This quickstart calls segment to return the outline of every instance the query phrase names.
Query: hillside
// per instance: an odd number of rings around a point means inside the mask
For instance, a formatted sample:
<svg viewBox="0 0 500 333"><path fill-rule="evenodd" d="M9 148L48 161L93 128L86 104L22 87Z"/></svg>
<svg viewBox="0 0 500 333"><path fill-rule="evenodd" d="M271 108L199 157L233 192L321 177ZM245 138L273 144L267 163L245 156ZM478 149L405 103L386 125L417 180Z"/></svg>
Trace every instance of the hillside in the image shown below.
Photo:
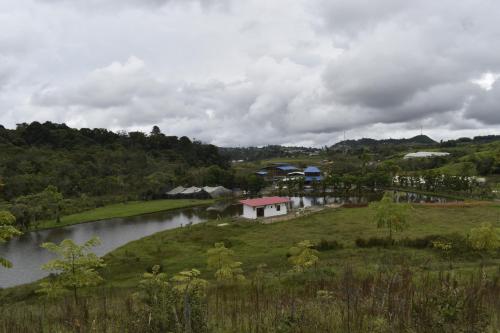
<svg viewBox="0 0 500 333"><path fill-rule="evenodd" d="M336 143L331 148L335 150L339 150L347 148L349 149L370 148L374 148L380 146L385 146L389 145L396 146L433 146L439 144L429 137L425 135L419 135L411 138L393 139L383 139L379 140L368 138L364 138L356 140L347 140Z"/></svg>

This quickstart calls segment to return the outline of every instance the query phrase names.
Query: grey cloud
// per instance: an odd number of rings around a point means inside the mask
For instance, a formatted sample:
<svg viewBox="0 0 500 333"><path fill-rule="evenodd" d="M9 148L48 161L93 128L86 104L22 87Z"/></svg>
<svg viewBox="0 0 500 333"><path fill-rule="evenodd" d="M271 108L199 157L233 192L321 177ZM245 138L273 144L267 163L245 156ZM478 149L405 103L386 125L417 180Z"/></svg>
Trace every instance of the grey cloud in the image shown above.
<svg viewBox="0 0 500 333"><path fill-rule="evenodd" d="M227 8L230 0L82 0L78 1L72 0L35 0L42 3L53 4L62 4L78 8L83 8L93 10L113 10L125 8L156 8L171 4L174 5L182 5L199 4L203 9L222 8Z"/></svg>
<svg viewBox="0 0 500 333"><path fill-rule="evenodd" d="M352 137L418 134L420 124L436 135L451 136L482 130L499 130L500 125L495 106L499 96L497 84L488 92L471 82L487 72L500 73L497 15L500 5L490 0L439 1L303 0L252 0L241 2L229 0L107 0L72 1L66 0L19 0L11 6L0 3L0 18L6 27L0 34L0 103L4 111L0 115L0 122L12 127L17 122L35 120L64 121L73 126L95 126L129 130L146 129L157 123L167 133L190 136L223 145L286 143L304 143L319 145L340 139L343 130L350 130Z"/></svg>
<svg viewBox="0 0 500 333"><path fill-rule="evenodd" d="M467 109L466 114L468 117L479 120L484 124L500 124L500 82L498 81L492 86L491 90L484 91L477 95L471 102Z"/></svg>

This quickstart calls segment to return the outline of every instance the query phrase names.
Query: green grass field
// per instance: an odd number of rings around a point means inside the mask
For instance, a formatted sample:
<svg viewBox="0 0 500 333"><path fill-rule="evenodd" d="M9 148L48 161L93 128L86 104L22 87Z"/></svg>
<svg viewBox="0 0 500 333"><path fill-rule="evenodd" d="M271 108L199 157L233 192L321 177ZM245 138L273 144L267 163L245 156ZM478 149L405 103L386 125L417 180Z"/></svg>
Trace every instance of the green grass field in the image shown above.
<svg viewBox="0 0 500 333"><path fill-rule="evenodd" d="M60 223L58 223L54 220L48 220L40 222L34 229L38 230L59 227L81 223L113 218L126 217L151 213L195 206L209 204L214 200L176 199L175 200L135 201L105 206L75 214L64 216L61 219Z"/></svg>
<svg viewBox="0 0 500 333"><path fill-rule="evenodd" d="M322 239L336 240L344 245L344 249L324 251L320 253L321 264L335 270L341 270L347 263L361 270L371 271L386 266L396 266L403 263L424 270L435 270L446 269L448 262L435 250L400 247L386 248L357 248L354 242L359 237L386 236L386 231L377 228L372 219L372 211L368 208L343 209L331 209L297 219L270 224L266 224L237 220L227 220L228 226L220 227L216 225L222 221L213 221L191 227L162 232L140 240L132 242L112 252L105 257L108 266L103 273L105 277L113 286L134 286L143 272L149 269L155 264L161 264L164 271L170 274L191 268L196 268L202 271L205 278L211 279L213 272L206 272L206 251L216 242L225 241L235 251L245 270L250 273L260 264L265 264L273 271L284 272L290 269L286 256L288 249L297 242L307 239L317 242ZM406 231L397 234L395 238L413 238L436 234L445 235L456 233L466 235L471 228L477 226L482 222L490 222L500 228L500 207L493 205L470 207L433 207L416 205L411 212L409 227ZM481 258L475 257L455 258L454 266L456 270L466 270L478 267ZM500 257L488 258L487 265L498 266Z"/></svg>

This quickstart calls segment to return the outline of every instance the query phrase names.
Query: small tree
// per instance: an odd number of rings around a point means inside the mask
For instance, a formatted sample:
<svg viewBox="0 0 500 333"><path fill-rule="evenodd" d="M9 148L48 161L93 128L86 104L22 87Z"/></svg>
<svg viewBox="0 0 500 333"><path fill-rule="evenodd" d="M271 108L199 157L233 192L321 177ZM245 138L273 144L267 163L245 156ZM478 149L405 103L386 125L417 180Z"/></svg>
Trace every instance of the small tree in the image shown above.
<svg viewBox="0 0 500 333"><path fill-rule="evenodd" d="M161 271L160 265L153 265L151 272L143 273L143 278L139 283L140 292L137 294L145 306L143 310L145 311L144 316L147 319L149 331L154 332L174 331L174 326L178 332L182 330L182 325L177 311L178 298L177 294L174 290L169 282L167 274Z"/></svg>
<svg viewBox="0 0 500 333"><path fill-rule="evenodd" d="M305 240L300 242L294 247L290 248L289 252L290 256L288 260L293 266L294 271L302 272L316 264L319 260L318 256L319 252L313 248L314 244L309 240Z"/></svg>
<svg viewBox="0 0 500 333"><path fill-rule="evenodd" d="M207 262L209 269L215 270L215 276L218 281L240 281L245 279L242 268L241 267L242 263L235 261L234 256L234 251L225 247L224 243L220 242L219 243L215 243L214 248L207 250L208 258Z"/></svg>
<svg viewBox="0 0 500 333"><path fill-rule="evenodd" d="M202 307L201 297L205 294L205 289L208 282L199 278L200 271L196 269L182 271L177 274L171 279L174 284L175 290L179 293L183 300L183 307L184 329L185 332L201 331L200 328L203 327L204 317ZM193 329L193 325L198 329Z"/></svg>
<svg viewBox="0 0 500 333"><path fill-rule="evenodd" d="M56 254L59 258L50 261L42 266L42 269L53 273L56 275L46 281L40 283L41 288L37 292L46 294L49 296L55 297L68 291L72 291L74 297L75 303L78 303L78 297L77 290L83 287L96 285L103 280L97 269L105 266L104 261L89 250L100 243L99 239L95 237L82 244L84 245L79 245L68 239L62 241L59 245L52 243L43 243L41 247Z"/></svg>
<svg viewBox="0 0 500 333"><path fill-rule="evenodd" d="M4 211L0 211L0 244L4 243L10 239L15 236L21 235L21 232L13 226L16 220L14 216L10 212ZM4 258L0 257L0 265L7 268L13 267L11 262Z"/></svg>
<svg viewBox="0 0 500 333"><path fill-rule="evenodd" d="M188 270L182 271L176 274L171 280L174 284L174 288L184 293L185 294L189 291L193 290L197 292L203 291L207 284L206 280L199 278L201 271L195 269Z"/></svg>
<svg viewBox="0 0 500 333"><path fill-rule="evenodd" d="M389 232L388 237L392 241L392 235L393 231L400 231L404 230L407 226L407 219L408 211L411 205L400 203L395 203L392 196L386 192L380 202L375 202L370 204L370 207L375 210L375 219L378 228L388 228Z"/></svg>
<svg viewBox="0 0 500 333"><path fill-rule="evenodd" d="M449 263L450 269L452 268L451 253L453 246L452 242L439 240L437 240L432 242L433 249L434 248L440 250L445 257L449 260Z"/></svg>

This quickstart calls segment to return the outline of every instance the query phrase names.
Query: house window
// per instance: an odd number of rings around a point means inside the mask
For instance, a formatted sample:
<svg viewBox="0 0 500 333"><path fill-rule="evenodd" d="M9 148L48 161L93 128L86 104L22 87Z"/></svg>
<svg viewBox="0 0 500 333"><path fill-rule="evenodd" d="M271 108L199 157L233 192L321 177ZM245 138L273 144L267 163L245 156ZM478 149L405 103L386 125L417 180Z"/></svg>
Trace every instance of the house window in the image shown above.
<svg viewBox="0 0 500 333"><path fill-rule="evenodd" d="M277 211L280 211L281 207L281 205L277 205L276 208Z"/></svg>

